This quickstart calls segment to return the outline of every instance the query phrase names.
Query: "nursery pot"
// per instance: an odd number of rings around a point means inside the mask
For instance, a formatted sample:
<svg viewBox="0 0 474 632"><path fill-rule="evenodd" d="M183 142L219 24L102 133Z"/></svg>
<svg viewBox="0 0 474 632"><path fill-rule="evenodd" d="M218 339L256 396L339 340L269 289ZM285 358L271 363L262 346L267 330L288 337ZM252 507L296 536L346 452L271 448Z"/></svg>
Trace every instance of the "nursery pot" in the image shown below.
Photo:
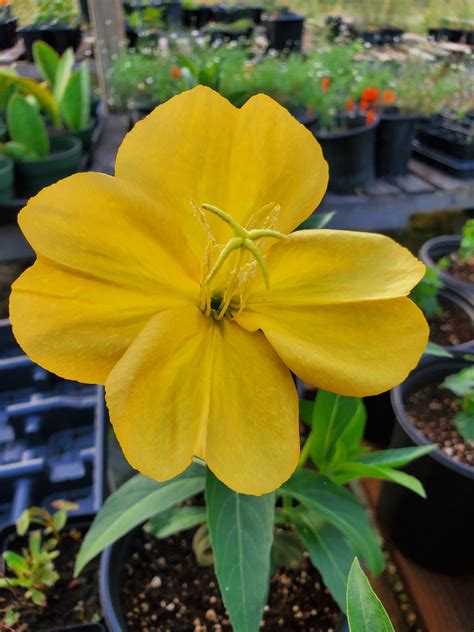
<svg viewBox="0 0 474 632"><path fill-rule="evenodd" d="M61 55L70 47L77 51L81 40L81 31L80 27L75 27L60 25L49 25L45 26L34 26L24 27L18 30L22 35L25 46L25 58L32 63L33 59L32 47L35 41L39 40L44 41L55 49Z"/></svg>
<svg viewBox="0 0 474 632"><path fill-rule="evenodd" d="M109 632L126 632L127 626L123 612L121 594L120 594L123 571L130 547L132 541L139 531L141 526L134 530L104 550L101 557L99 583L100 598L103 614L107 628ZM349 632L347 620L343 615L336 628L335 632Z"/></svg>
<svg viewBox="0 0 474 632"><path fill-rule="evenodd" d="M412 152L412 145L416 132L417 125L419 120L419 115L415 114L383 113L380 118L380 122L377 128L376 139L376 172L378 177L389 176L393 177L403 175L407 172L407 164Z"/></svg>
<svg viewBox="0 0 474 632"><path fill-rule="evenodd" d="M4 50L12 48L16 44L17 40L17 19L14 17L10 17L12 18L0 22L0 50Z"/></svg>
<svg viewBox="0 0 474 632"><path fill-rule="evenodd" d="M462 161L474 161L474 142L470 142L470 138L467 133L460 130L451 130L441 121L434 121L424 126L418 131L417 138L424 146L431 148L446 155Z"/></svg>
<svg viewBox="0 0 474 632"><path fill-rule="evenodd" d="M14 197L13 185L14 179L14 166L13 162L9 157L0 155L0 201L8 200Z"/></svg>
<svg viewBox="0 0 474 632"><path fill-rule="evenodd" d="M274 16L268 16L263 19L269 44L269 48L279 51L287 50L290 51L300 51L302 42L304 23L305 18L299 14L293 13L281 13Z"/></svg>
<svg viewBox="0 0 474 632"><path fill-rule="evenodd" d="M212 17L211 8L207 6L203 5L198 7L193 8L189 8L183 7L182 12L182 17L183 25L190 28L196 29L200 29L208 24Z"/></svg>
<svg viewBox="0 0 474 632"><path fill-rule="evenodd" d="M425 265L431 268L436 268L438 261L442 258L449 255L460 248L461 237L457 235L447 235L433 238L424 243L419 252L419 256ZM439 277L444 284L449 288L451 288L467 299L470 305L474 305L474 285L468 282L457 278L451 274L445 271L439 271Z"/></svg>
<svg viewBox="0 0 474 632"><path fill-rule="evenodd" d="M474 467L453 460L439 448L402 469L420 480L424 486L427 496L426 500L403 487L384 481L377 507L377 513L389 536L402 553L426 567L441 572L456 574L471 572L474 566L474 546L472 538L472 526L474 519L474 505L471 500L474 489ZM412 424L406 412L405 401L409 395L425 385L441 381L447 376L469 366L468 362L458 356L454 358L438 358L421 366L408 377L406 381L392 391L392 404L395 414L396 422L390 448L398 448L425 445L431 443Z"/></svg>
<svg viewBox="0 0 474 632"><path fill-rule="evenodd" d="M161 5L164 9L164 18L166 22L167 28L172 29L181 26L182 20L182 3L179 1L175 1L167 0Z"/></svg>
<svg viewBox="0 0 474 632"><path fill-rule="evenodd" d="M50 137L51 150L48 156L39 160L28 160L15 163L15 177L18 196L22 198L28 198L36 194L43 188L61 179L74 173L78 170L81 158L82 145L78 139L71 136L57 137Z"/></svg>
<svg viewBox="0 0 474 632"><path fill-rule="evenodd" d="M321 145L323 154L329 165L329 190L338 193L350 193L371 183L375 177L375 142L378 119L370 125L366 125L364 117L354 119L354 127L346 130L338 131L312 131Z"/></svg>

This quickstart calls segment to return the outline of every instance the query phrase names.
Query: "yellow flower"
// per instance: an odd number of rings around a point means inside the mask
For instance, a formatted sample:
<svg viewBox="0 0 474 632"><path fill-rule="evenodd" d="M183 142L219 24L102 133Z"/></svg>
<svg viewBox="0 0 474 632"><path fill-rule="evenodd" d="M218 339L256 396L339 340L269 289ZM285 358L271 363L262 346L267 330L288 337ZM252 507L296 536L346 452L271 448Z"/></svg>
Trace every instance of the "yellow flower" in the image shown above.
<svg viewBox="0 0 474 632"><path fill-rule="evenodd" d="M161 105L126 136L118 153L115 178L97 173L77 174L47 188L30 201L20 214L20 226L37 253L37 262L14 283L10 309L16 339L35 362L66 378L105 385L108 406L117 437L131 465L153 479L166 480L186 469L194 455L203 458L218 478L240 493L261 494L274 489L290 476L299 458L298 401L290 370L307 382L337 393L360 396L382 392L402 381L417 362L427 342L427 322L406 295L423 276L424 268L409 252L384 236L327 230L291 232L316 208L325 192L328 178L326 164L316 139L271 98L260 94L239 110L210 89L198 87Z"/></svg>

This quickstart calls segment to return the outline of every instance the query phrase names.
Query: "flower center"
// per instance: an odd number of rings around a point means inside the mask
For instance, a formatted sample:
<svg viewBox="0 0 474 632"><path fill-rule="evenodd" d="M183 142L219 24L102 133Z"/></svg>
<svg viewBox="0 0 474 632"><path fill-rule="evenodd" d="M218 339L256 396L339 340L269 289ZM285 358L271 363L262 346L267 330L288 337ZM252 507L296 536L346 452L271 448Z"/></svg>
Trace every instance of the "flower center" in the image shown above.
<svg viewBox="0 0 474 632"><path fill-rule="evenodd" d="M240 313L245 305L245 290L249 280L255 275L258 266L267 288L269 287L269 277L264 256L258 246L263 238L288 239L287 235L272 229L278 218L279 206L274 203L267 204L254 214L245 227L241 225L230 215L218 207L206 203L198 207L193 204L194 211L201 223L205 227L208 237L205 253L201 284L200 309L207 316L220 320L224 317L231 318L235 312ZM211 213L229 225L234 236L225 244L218 244L206 219L206 213Z"/></svg>

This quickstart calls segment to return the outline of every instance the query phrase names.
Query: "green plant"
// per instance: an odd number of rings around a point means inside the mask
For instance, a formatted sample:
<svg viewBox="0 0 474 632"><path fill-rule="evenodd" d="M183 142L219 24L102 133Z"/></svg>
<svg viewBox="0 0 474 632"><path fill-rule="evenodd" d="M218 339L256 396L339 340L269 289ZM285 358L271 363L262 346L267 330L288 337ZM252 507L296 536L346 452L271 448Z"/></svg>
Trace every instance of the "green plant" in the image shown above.
<svg viewBox="0 0 474 632"><path fill-rule="evenodd" d="M428 318L441 313L442 309L438 299L438 293L444 286L439 277L439 270L432 268L427 268L424 277L412 291L411 294L411 298L424 313Z"/></svg>
<svg viewBox="0 0 474 632"><path fill-rule="evenodd" d="M128 18L128 22L131 27L137 30L140 34L147 35L155 32L164 26L164 8L149 6L143 9L133 11Z"/></svg>
<svg viewBox="0 0 474 632"><path fill-rule="evenodd" d="M74 56L72 49L67 49L61 57L52 47L42 41L36 41L33 45L33 53L35 64L45 83L19 76L10 69L0 70L0 101L7 103L15 93L25 96L31 103L36 102L55 129L59 130L64 127L69 131L74 132L85 129L90 125L91 108L90 104L91 96L91 88L89 67L87 62L82 62L78 69L73 70Z"/></svg>
<svg viewBox="0 0 474 632"><path fill-rule="evenodd" d="M455 415L453 421L458 431L465 441L474 441L474 367L471 366L455 374L448 376L440 386L446 388L456 395L461 398L460 402L463 409Z"/></svg>
<svg viewBox="0 0 474 632"><path fill-rule="evenodd" d="M267 595L269 578L277 567L298 565L305 550L342 610L346 611L346 586L354 556L361 555L374 575L382 571L384 562L378 539L363 508L345 484L360 477L376 477L403 485L423 496L425 491L416 479L397 469L432 450L434 446L427 446L369 453L361 444L365 421L365 410L361 400L319 391L315 401L301 401L301 416L308 428L297 469L290 479L274 493L256 497L236 493L220 482L210 470L197 463L192 464L184 473L166 483L158 483L141 475L135 476L110 497L94 521L84 541L76 563L77 573L105 547L114 542L136 526L147 521L145 529L159 538L198 527L193 542L197 560L207 564L213 562L225 604L235 630L252 632L257 630ZM182 506L182 501L205 492L205 506ZM354 610L360 611L360 604L354 604Z"/></svg>
<svg viewBox="0 0 474 632"><path fill-rule="evenodd" d="M474 219L470 219L465 222L463 229L462 238L459 251L459 256L460 260L465 262L471 260L474 256Z"/></svg>
<svg viewBox="0 0 474 632"><path fill-rule="evenodd" d="M38 606L45 607L47 603L45 589L52 587L60 577L55 568L54 561L59 555L58 544L60 537L60 532L64 527L67 521L67 511L77 508L76 504L65 501L55 501L55 505L58 510L53 515L39 507L33 507L24 511L16 522L16 531L18 536L24 536L31 524L39 524L43 529L30 531L28 538L28 548L22 548L21 553L8 550L3 552L3 559L9 572L0 577L0 588L10 590L18 601L29 601ZM4 620L10 621L12 626L19 621L19 614L13 609L9 609L4 615Z"/></svg>
<svg viewBox="0 0 474 632"><path fill-rule="evenodd" d="M48 155L50 150L50 145L45 123L38 109L36 103L32 103L25 97L15 93L10 99L7 108L7 125L9 136L11 140L0 145L0 153L8 155L16 161L31 160L38 160Z"/></svg>
<svg viewBox="0 0 474 632"><path fill-rule="evenodd" d="M346 602L347 604L347 615L350 632L394 632L393 626L385 609L370 585L369 581L363 572L360 565L359 561L356 557L353 562L348 576Z"/></svg>
<svg viewBox="0 0 474 632"><path fill-rule="evenodd" d="M4 2L0 4L0 21L5 21L11 18L11 7L10 3L6 3Z"/></svg>
<svg viewBox="0 0 474 632"><path fill-rule="evenodd" d="M73 24L77 19L78 14L76 5L73 0L37 0L37 13L33 23L37 25L57 24L68 25Z"/></svg>

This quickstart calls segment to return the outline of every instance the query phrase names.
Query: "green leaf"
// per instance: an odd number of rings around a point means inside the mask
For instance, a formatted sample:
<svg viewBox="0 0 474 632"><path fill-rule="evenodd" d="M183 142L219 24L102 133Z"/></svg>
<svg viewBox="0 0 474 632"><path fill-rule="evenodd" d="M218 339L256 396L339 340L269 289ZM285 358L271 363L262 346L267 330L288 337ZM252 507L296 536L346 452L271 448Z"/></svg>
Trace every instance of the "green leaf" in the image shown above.
<svg viewBox="0 0 474 632"><path fill-rule="evenodd" d="M207 512L205 507L197 506L186 506L182 507L174 507L164 512L159 513L150 520L145 527L145 530L157 538L162 539L179 532L194 528L206 522L207 516Z"/></svg>
<svg viewBox="0 0 474 632"><path fill-rule="evenodd" d="M45 81L47 81L51 89L54 89L57 70L60 59L60 55L49 45L45 41L38 40L33 43L32 51L35 64Z"/></svg>
<svg viewBox="0 0 474 632"><path fill-rule="evenodd" d="M268 592L270 565L270 555L272 546L275 498L273 494L254 496L239 494L225 487L208 469L206 483L206 498L208 513L208 522L215 562L215 569L223 601L229 613L234 632L257 632Z"/></svg>
<svg viewBox="0 0 474 632"><path fill-rule="evenodd" d="M49 153L49 140L43 119L34 106L32 106L22 95L16 94L9 100L7 111L7 124L11 141L27 147L39 157L46 157Z"/></svg>
<svg viewBox="0 0 474 632"><path fill-rule="evenodd" d="M382 604L372 589L368 580L361 568L358 559L355 558L350 570L347 587L347 607L346 609L350 632L395 632L388 616Z"/></svg>
<svg viewBox="0 0 474 632"><path fill-rule="evenodd" d="M299 401L299 417L307 426L312 427L312 418L314 405L313 401L303 399Z"/></svg>
<svg viewBox="0 0 474 632"><path fill-rule="evenodd" d="M16 520L16 527L17 533L21 536L25 534L29 527L30 523L30 514L28 510L29 509L25 509Z"/></svg>
<svg viewBox="0 0 474 632"><path fill-rule="evenodd" d="M465 441L474 441L474 416L469 413L470 412L462 411L455 415L453 420L456 427L458 431L461 435Z"/></svg>
<svg viewBox="0 0 474 632"><path fill-rule="evenodd" d="M53 93L58 103L61 104L64 95L67 87L72 77L72 70L74 63L74 53L72 49L68 48L61 57L58 63L54 82Z"/></svg>
<svg viewBox="0 0 474 632"><path fill-rule="evenodd" d="M471 366L462 370L457 373L447 376L440 386L447 389L448 389L456 395L462 397L470 393L474 393L474 366Z"/></svg>
<svg viewBox="0 0 474 632"><path fill-rule="evenodd" d="M339 445L344 446L347 457L359 456L364 450L361 446L361 442L363 437L367 416L365 406L361 399L356 399L356 408L352 418L348 422L341 433L335 444L335 456L338 451L337 449ZM331 461L331 469L338 462L334 457Z"/></svg>
<svg viewBox="0 0 474 632"><path fill-rule="evenodd" d="M395 449L389 449L381 451L375 451L361 457L357 460L363 463L370 465L381 465L394 468L397 467L402 467L415 460L431 452L438 447L434 444L429 445Z"/></svg>
<svg viewBox="0 0 474 632"><path fill-rule="evenodd" d="M310 442L310 454L313 461L321 470L329 459L332 448L348 423L354 416L357 410L358 400L353 397L347 397L331 393L320 389L317 394L315 401L313 412L312 426L313 430Z"/></svg>
<svg viewBox="0 0 474 632"><path fill-rule="evenodd" d="M63 510L59 510L53 514L53 524L55 528L58 532L62 530L66 524L68 515L67 516L67 511Z"/></svg>
<svg viewBox="0 0 474 632"><path fill-rule="evenodd" d="M0 70L0 76L5 76L23 92L24 94L33 96L39 104L42 109L50 118L55 127L60 128L61 126L61 122L58 104L50 89L43 85L33 79L12 75Z"/></svg>
<svg viewBox="0 0 474 632"><path fill-rule="evenodd" d="M301 564L305 548L303 541L295 531L289 531L277 530L274 535L271 554L272 566L273 571L281 567L293 569L298 568Z"/></svg>
<svg viewBox="0 0 474 632"><path fill-rule="evenodd" d="M15 574L19 575L23 574L26 569L27 571L27 564L22 556L12 551L4 551L2 555L7 565Z"/></svg>
<svg viewBox="0 0 474 632"><path fill-rule="evenodd" d="M305 510L298 514L298 518L295 523L308 551L311 561L320 573L325 584L343 612L345 612L346 604L346 590L347 580L354 554L347 541L339 529L327 522L323 522L312 519L312 513Z"/></svg>
<svg viewBox="0 0 474 632"><path fill-rule="evenodd" d="M374 574L380 573L384 567L384 561L383 554L374 531L371 526L365 509L360 505L351 492L337 485L327 478L316 472L305 470L299 470L280 488L279 493L290 496L337 528L342 532L358 554L363 556L369 567Z"/></svg>
<svg viewBox="0 0 474 632"><path fill-rule="evenodd" d="M205 470L201 465L193 463L187 470L177 477L168 481L160 483L141 475L137 475L128 481L107 499L103 507L97 515L85 537L77 558L75 568L75 575L79 574L86 564L105 548L160 511L164 511L176 504L190 497L203 491L205 483Z"/></svg>
<svg viewBox="0 0 474 632"><path fill-rule="evenodd" d="M425 498L426 494L422 485L415 477L386 466L380 466L370 465L359 462L348 462L339 465L337 469L332 475L333 480L339 485L344 485L353 480L359 478L374 478L389 481L403 486Z"/></svg>
<svg viewBox="0 0 474 632"><path fill-rule="evenodd" d="M67 126L70 131L79 131L85 129L89 125L90 117L90 100L91 96L90 81L90 75L87 63L83 62L78 70L73 73L67 85L62 99L60 104L61 114Z"/></svg>
<svg viewBox="0 0 474 632"><path fill-rule="evenodd" d="M429 341L425 350L425 354L430 355L437 357L453 357L452 353L448 352L445 348L438 344Z"/></svg>
<svg viewBox="0 0 474 632"><path fill-rule="evenodd" d="M334 210L333 212L323 213L318 212L313 214L298 227L298 230L315 229L321 229L328 225L336 213Z"/></svg>

